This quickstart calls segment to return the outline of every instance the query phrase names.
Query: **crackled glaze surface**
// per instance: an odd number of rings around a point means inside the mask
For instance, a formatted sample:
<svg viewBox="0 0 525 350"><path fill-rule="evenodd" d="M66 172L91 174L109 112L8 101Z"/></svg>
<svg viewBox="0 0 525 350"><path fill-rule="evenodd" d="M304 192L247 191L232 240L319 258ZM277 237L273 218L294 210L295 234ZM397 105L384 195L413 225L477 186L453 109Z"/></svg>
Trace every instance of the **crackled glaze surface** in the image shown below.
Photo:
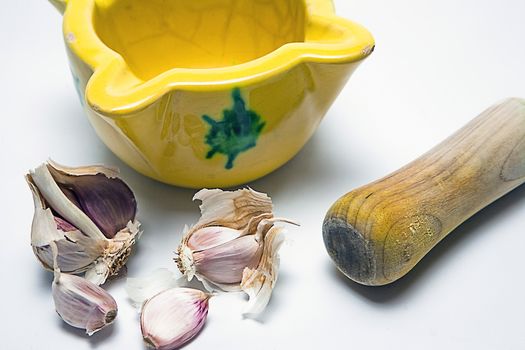
<svg viewBox="0 0 525 350"><path fill-rule="evenodd" d="M331 0L178 0L68 0L64 18L64 34L72 69L89 120L104 143L120 158L141 173L167 183L188 187L223 187L242 184L268 174L290 160L307 142L334 100L360 62L372 52L374 42L368 31L359 25L335 16Z"/></svg>
<svg viewBox="0 0 525 350"><path fill-rule="evenodd" d="M95 16L95 28L101 39L106 45L122 55L134 73L143 80L148 80L165 71L174 68L208 68L229 66L244 63L265 55L287 43L304 41L305 33L305 10L303 1L291 0L268 1L264 0L201 0L197 1L179 0L166 1L154 0L144 1L122 0L112 2L106 7L99 6Z"/></svg>

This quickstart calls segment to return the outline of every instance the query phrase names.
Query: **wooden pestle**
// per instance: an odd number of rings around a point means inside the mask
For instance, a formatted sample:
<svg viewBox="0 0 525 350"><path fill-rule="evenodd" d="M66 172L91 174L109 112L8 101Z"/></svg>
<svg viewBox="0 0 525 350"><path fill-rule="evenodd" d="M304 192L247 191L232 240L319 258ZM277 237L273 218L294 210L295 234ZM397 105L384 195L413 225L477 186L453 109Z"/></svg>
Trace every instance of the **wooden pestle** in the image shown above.
<svg viewBox="0 0 525 350"><path fill-rule="evenodd" d="M436 244L467 219L486 206L525 182L525 99L512 98L490 108L443 142L416 160L386 177L348 193L335 202L326 215L323 227L324 242L330 256L341 271L351 279L361 284L374 286L387 284L397 280L410 271Z"/></svg>

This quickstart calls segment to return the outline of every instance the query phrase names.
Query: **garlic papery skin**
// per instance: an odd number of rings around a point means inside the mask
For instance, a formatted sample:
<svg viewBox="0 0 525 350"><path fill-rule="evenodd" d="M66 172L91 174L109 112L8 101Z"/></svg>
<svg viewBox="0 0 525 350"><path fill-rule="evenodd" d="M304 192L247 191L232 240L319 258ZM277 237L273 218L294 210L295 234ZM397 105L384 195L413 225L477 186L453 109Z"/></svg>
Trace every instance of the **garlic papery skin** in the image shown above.
<svg viewBox="0 0 525 350"><path fill-rule="evenodd" d="M278 279L279 257L278 252L284 241L282 233L283 229L279 227L273 227L267 232L264 244L265 246L259 264L256 268L252 268L248 267L244 270L241 285L241 289L249 295L249 300L243 312L245 316L257 315L263 312L269 301L274 287Z"/></svg>
<svg viewBox="0 0 525 350"><path fill-rule="evenodd" d="M157 294L166 290L181 286L179 279L175 278L175 274L167 269L157 269L150 275L143 277L127 278L125 288L129 298L133 306L140 310L145 302Z"/></svg>
<svg viewBox="0 0 525 350"><path fill-rule="evenodd" d="M175 260L180 271L190 281L195 275L208 290L238 291L244 290L250 298L246 314L256 314L262 312L269 300L277 279L279 262L278 251L283 239L281 235L282 229L273 225L279 222L294 223L288 220L274 217L271 199L265 194L254 191L248 188L232 192L226 192L219 190L202 190L195 195L194 199L201 200L201 217L197 224L186 231L178 248Z"/></svg>
<svg viewBox="0 0 525 350"><path fill-rule="evenodd" d="M91 335L113 322L117 315L117 305L113 297L100 287L83 278L73 275L63 274L56 270L55 275L55 279L52 286L52 293L56 311L63 320L70 325L76 328L85 329L87 334Z"/></svg>
<svg viewBox="0 0 525 350"><path fill-rule="evenodd" d="M197 335L204 325L208 314L208 301L211 295L195 289L185 288L173 288L162 292L149 299L143 306L140 320L142 333L146 345L159 350L166 350L177 349Z"/></svg>
<svg viewBox="0 0 525 350"><path fill-rule="evenodd" d="M65 167L51 161L41 165L25 176L32 193L34 202L34 213L31 231L31 242L35 255L46 269L53 270L53 264L49 242L55 241L58 249L57 265L62 272L74 274L86 273L86 278L99 285L104 283L109 276L116 275L131 253L131 249L140 235L139 227L140 223L136 220L137 204L132 191L118 176L117 170L100 166L93 166L73 168Z"/></svg>

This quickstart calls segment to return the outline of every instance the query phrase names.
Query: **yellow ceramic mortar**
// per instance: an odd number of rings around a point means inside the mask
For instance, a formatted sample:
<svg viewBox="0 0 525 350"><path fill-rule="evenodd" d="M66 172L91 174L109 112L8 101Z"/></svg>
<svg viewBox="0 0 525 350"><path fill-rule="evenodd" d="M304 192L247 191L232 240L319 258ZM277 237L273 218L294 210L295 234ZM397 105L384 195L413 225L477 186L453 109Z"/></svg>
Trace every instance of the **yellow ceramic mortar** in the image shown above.
<svg viewBox="0 0 525 350"><path fill-rule="evenodd" d="M358 64L373 51L374 41L369 32L359 25L336 16L331 0L79 0L51 1L64 14L63 32L71 67L81 100L91 123L102 140L118 157L143 174L164 182L185 187L225 187L244 183L266 175L291 159L306 143Z"/></svg>

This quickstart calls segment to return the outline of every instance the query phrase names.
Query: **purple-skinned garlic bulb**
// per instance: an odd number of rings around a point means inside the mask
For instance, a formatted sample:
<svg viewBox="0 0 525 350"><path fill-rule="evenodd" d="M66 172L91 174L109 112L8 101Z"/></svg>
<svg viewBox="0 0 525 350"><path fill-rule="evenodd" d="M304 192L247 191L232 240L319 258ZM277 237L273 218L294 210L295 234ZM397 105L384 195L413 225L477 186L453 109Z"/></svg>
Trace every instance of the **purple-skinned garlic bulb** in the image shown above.
<svg viewBox="0 0 525 350"><path fill-rule="evenodd" d="M175 260L180 271L190 280L196 277L210 290L245 291L250 298L244 314L257 314L263 311L269 300L278 275L278 251L283 241L282 228L274 225L279 222L294 223L288 220L274 217L272 201L267 195L247 188L232 192L206 189L197 193L194 198L201 201L201 218L191 229L187 229L177 250L177 256Z"/></svg>
<svg viewBox="0 0 525 350"><path fill-rule="evenodd" d="M27 174L26 180L32 192L35 209L31 232L31 242L35 255L46 269L53 270L53 262L50 242L56 242L58 253L57 261L59 269L64 273L73 274L85 273L85 278L98 285L103 284L109 276L116 275L125 264L136 241L140 236L139 223L136 219L137 205L133 192L118 176L118 170L101 166L92 166L72 168L59 165L49 160Z"/></svg>
<svg viewBox="0 0 525 350"><path fill-rule="evenodd" d="M144 341L148 346L158 350L166 350L177 349L186 343L198 334L204 325L208 314L208 304L211 294L205 293L199 290L187 288L172 288L159 293L146 301L142 308L140 320L141 328Z"/></svg>

